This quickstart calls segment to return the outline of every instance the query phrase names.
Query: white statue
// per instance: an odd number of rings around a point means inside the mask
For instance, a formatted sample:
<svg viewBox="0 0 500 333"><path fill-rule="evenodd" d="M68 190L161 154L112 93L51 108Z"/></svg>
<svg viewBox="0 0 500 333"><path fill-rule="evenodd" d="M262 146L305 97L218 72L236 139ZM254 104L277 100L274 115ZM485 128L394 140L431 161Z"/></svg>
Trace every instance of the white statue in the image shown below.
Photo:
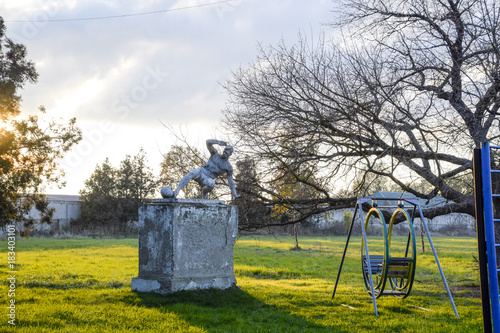
<svg viewBox="0 0 500 333"><path fill-rule="evenodd" d="M195 180L200 186L202 190L202 198L207 199L208 193L212 191L215 185L215 179L219 176L225 174L227 175L228 183L232 193L237 198L241 197L236 192L235 184L232 175L234 170L228 160L233 151L233 147L227 144L226 142L212 139L206 141L207 148L211 155L206 164L200 168L192 170L185 176L181 180L176 190L172 192L170 188L163 187L162 192L162 197L176 197L181 189L187 185L191 180ZM223 153L219 154L214 146L216 144L225 147Z"/></svg>

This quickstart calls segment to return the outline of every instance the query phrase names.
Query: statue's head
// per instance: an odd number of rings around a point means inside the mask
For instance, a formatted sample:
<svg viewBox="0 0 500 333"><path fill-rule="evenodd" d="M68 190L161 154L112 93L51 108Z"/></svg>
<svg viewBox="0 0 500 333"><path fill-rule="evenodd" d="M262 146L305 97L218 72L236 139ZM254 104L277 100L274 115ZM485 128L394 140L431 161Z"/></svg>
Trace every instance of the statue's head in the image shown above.
<svg viewBox="0 0 500 333"><path fill-rule="evenodd" d="M229 146L226 146L222 154L222 157L227 159L232 154L234 149L233 147L228 145Z"/></svg>

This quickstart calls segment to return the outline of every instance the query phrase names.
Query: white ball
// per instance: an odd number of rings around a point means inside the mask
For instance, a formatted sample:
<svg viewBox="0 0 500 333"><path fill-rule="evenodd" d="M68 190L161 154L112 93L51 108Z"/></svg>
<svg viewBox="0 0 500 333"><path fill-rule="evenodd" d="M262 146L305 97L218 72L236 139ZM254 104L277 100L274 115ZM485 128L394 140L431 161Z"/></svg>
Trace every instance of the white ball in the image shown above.
<svg viewBox="0 0 500 333"><path fill-rule="evenodd" d="M166 186L161 189L161 194L163 198L172 198L174 197L174 193L171 187L167 186Z"/></svg>

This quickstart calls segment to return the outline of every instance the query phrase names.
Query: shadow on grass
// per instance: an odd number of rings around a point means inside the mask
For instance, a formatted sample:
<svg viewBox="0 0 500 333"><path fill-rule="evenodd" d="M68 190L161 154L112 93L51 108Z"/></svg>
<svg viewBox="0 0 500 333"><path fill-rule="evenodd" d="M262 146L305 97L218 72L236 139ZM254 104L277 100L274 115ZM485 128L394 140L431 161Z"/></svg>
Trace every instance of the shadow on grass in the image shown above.
<svg viewBox="0 0 500 333"><path fill-rule="evenodd" d="M236 287L224 290L213 289L190 291L182 291L165 295L161 295L153 293L135 293L139 298L131 296L129 300L122 300L137 306L155 308L162 312L176 314L191 325L201 328L210 332L317 332L326 331L331 332L332 327L327 327L322 325L291 314L282 309L266 304L244 291ZM346 332L348 331L337 329L336 332Z"/></svg>

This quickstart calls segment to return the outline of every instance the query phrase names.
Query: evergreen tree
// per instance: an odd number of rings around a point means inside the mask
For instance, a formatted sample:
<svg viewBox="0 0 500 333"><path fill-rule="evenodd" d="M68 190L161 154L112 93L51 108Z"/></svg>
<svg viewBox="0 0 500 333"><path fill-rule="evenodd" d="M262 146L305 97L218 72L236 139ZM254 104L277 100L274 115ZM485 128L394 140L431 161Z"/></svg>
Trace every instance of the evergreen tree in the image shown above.
<svg viewBox="0 0 500 333"><path fill-rule="evenodd" d="M81 214L79 218L79 222L91 226L99 226L114 225L119 223L122 212L122 208L118 194L118 186L119 182L118 177L118 172L111 164L107 157L101 166L97 165L90 178L85 181L85 188L80 191L81 199Z"/></svg>
<svg viewBox="0 0 500 333"><path fill-rule="evenodd" d="M44 107L40 107L40 116L32 115L21 118L20 102L21 98L19 91L27 83L36 83L38 75L32 61L26 59L27 53L25 46L17 43L6 37L4 21L0 16L0 226L17 221L23 221L26 214L33 206L41 212L43 222L50 222L52 211L47 207L48 202L43 194L43 188L45 184L52 183L63 185L61 179L63 172L59 167L58 162L71 147L81 140L81 131L76 127L74 118L64 125L48 118ZM25 221L27 226L35 221Z"/></svg>
<svg viewBox="0 0 500 333"><path fill-rule="evenodd" d="M259 184L260 180L255 161L247 157L236 162L235 184L237 192L242 197L233 201L234 205L238 206L239 212L239 221L238 226L240 230L254 229L268 224L268 220L270 217L270 209L262 205L259 198L262 194Z"/></svg>
<svg viewBox="0 0 500 333"><path fill-rule="evenodd" d="M114 168L107 157L102 165L98 165L90 177L85 182L85 187L80 191L82 203L81 206L82 211L81 215L75 224L81 228L117 228L121 231L127 231L127 222L138 221L138 208L145 200L153 196L158 186L158 182L154 176L152 170L147 165L147 160L145 152L141 149L137 155L133 157L128 155L121 161L119 169Z"/></svg>

